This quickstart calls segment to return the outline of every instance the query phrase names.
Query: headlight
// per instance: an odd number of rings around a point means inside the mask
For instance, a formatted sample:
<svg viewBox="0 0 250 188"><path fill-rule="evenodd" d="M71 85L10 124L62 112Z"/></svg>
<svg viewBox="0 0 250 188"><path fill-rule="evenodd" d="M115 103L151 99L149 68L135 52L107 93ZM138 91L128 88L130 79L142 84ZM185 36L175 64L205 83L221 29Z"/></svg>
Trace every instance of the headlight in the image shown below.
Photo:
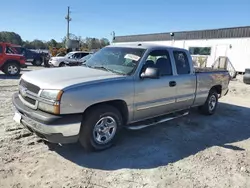
<svg viewBox="0 0 250 188"><path fill-rule="evenodd" d="M40 99L42 100L39 100L38 108L41 110L55 114L60 114L60 102L63 92L64 91L58 90L43 90L40 95Z"/></svg>
<svg viewBox="0 0 250 188"><path fill-rule="evenodd" d="M60 100L62 93L62 91L60 90L43 90L40 95L41 98L44 98L50 100Z"/></svg>

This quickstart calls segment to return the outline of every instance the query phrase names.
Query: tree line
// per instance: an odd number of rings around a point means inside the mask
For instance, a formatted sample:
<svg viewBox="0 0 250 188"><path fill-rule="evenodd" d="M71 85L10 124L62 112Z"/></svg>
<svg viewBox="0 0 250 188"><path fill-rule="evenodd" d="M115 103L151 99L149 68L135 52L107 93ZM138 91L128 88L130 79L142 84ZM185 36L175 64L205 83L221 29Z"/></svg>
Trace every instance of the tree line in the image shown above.
<svg viewBox="0 0 250 188"><path fill-rule="evenodd" d="M20 45L27 48L32 49L49 49L49 47L61 48L65 48L66 37L64 37L61 41L57 41L54 39L52 39L48 41L44 41L37 39L36 39L32 41L25 40L27 41L23 41L20 35L14 32L3 31L1 32L0 33L0 42L8 42L14 44ZM77 40L79 40L80 46L81 47L89 50L94 49L99 49L110 44L109 40L105 38L97 39L99 38L91 38L89 37L83 38L80 36L76 36L72 34L70 34L70 39Z"/></svg>

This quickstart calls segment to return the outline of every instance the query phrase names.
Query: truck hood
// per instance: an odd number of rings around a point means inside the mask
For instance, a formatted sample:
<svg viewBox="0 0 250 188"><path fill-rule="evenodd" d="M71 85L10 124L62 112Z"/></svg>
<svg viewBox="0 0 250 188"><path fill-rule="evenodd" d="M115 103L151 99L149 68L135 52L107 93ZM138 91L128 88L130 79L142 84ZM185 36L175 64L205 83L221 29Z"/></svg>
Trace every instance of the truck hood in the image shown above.
<svg viewBox="0 0 250 188"><path fill-rule="evenodd" d="M51 57L50 59L54 61L61 59L62 59L66 58L64 56L61 56L57 57Z"/></svg>
<svg viewBox="0 0 250 188"><path fill-rule="evenodd" d="M6 52L6 56L8 56L12 57L10 56L15 57L25 57L21 54L12 54L8 53L8 55Z"/></svg>
<svg viewBox="0 0 250 188"><path fill-rule="evenodd" d="M42 89L63 89L67 87L76 85L77 84L87 84L112 80L112 79L125 78L125 76L124 75L120 75L102 70L99 70L85 67L77 66L75 67L69 67L55 68L45 69L28 72L24 74L23 74L21 78L28 82L38 86Z"/></svg>

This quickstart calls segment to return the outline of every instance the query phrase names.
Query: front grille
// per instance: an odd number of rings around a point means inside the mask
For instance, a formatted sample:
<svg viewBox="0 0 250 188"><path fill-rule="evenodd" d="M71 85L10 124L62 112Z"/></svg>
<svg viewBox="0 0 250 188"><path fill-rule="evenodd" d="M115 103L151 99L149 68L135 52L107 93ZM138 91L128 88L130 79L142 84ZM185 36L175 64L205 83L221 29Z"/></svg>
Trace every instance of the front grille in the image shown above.
<svg viewBox="0 0 250 188"><path fill-rule="evenodd" d="M39 87L26 81L22 79L21 78L20 85L22 86L26 88L27 88L27 90L32 92L36 94L38 94L40 89Z"/></svg>
<svg viewBox="0 0 250 188"><path fill-rule="evenodd" d="M36 101L36 100L33 99L28 97L23 97L23 99L31 104L35 105Z"/></svg>

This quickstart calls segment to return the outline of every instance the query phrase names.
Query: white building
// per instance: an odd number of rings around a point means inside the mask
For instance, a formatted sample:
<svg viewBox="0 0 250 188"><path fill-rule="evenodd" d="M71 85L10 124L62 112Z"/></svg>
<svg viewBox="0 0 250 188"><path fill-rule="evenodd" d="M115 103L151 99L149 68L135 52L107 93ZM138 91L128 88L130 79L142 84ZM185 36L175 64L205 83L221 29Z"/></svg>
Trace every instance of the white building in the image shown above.
<svg viewBox="0 0 250 188"><path fill-rule="evenodd" d="M188 49L193 57L194 61L199 62L201 66L211 67L212 66L218 66L219 61L220 67L224 67L226 61L228 66L227 69L233 69L240 73L244 73L246 68L250 68L250 26L246 27L242 27L228 28L207 30L189 31L176 32L168 33L146 34L141 35L119 36L115 36L113 43L118 44L130 42L131 43L153 43L170 46L178 47Z"/></svg>

